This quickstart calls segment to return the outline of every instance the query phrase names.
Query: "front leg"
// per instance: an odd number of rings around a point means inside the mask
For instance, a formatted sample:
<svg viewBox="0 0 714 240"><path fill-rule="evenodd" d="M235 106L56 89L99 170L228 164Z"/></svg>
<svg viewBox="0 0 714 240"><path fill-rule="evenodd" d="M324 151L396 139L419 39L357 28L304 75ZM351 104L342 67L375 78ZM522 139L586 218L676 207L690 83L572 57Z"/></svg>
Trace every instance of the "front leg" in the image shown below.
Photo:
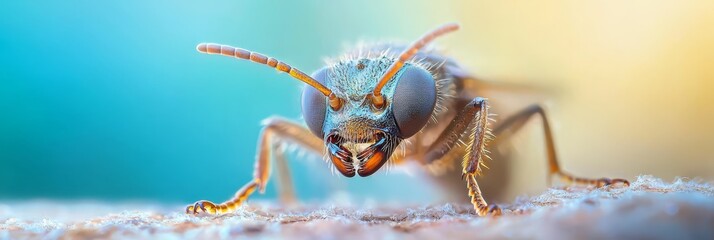
<svg viewBox="0 0 714 240"><path fill-rule="evenodd" d="M502 215L501 209L495 205L488 205L484 199L475 178L480 172L480 167L482 163L482 159L487 151L485 148L487 139L490 134L488 127L488 107L486 99L477 97L464 107L464 109L458 114L454 118L444 131L429 148L425 156L427 162L432 162L440 159L446 155L457 143L462 137L464 133L468 133L466 152L463 157L462 166L462 178L466 181L469 195L475 210L481 216L490 215Z"/></svg>
<svg viewBox="0 0 714 240"><path fill-rule="evenodd" d="M232 211L246 200L251 194L257 190L264 191L270 176L271 155L275 154L276 148L275 140L282 141L286 141L297 145L307 151L320 155L324 152L324 146L322 140L316 137L306 128L297 124L278 118L270 118L265 121L265 126L260 136L256 162L255 163L253 180L249 182L236 192L234 197L222 203L218 204L205 200L198 201L193 204L186 207L186 213L191 213L196 214L200 212L204 212L214 214L223 214ZM283 177L283 184L290 185L289 179ZM279 166L280 172L287 171L286 166ZM282 160L279 155L277 160Z"/></svg>

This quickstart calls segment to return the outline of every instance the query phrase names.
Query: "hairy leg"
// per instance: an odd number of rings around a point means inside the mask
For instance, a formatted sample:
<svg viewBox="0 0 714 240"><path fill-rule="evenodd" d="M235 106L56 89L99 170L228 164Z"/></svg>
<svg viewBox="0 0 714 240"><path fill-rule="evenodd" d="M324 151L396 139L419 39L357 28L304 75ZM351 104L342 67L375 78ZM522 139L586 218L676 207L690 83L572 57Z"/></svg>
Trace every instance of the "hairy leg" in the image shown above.
<svg viewBox="0 0 714 240"><path fill-rule="evenodd" d="M563 171L559 166L555 149L555 146L549 122L542 107L538 105L533 105L507 118L494 128L493 132L499 139L506 138L521 129L528 120L534 115L539 115L542 121L544 132L549 174L547 180L550 186L552 176L555 175L559 176L562 180L570 184L583 184L594 185L600 187L618 183L621 183L629 186L629 182L624 179L614 179L604 178L594 179L577 177Z"/></svg>
<svg viewBox="0 0 714 240"><path fill-rule="evenodd" d="M322 140L316 137L306 128L297 124L278 118L271 118L264 121L265 126L261 134L259 141L257 158L255 163L253 180L249 182L236 192L234 197L222 203L218 204L205 200L198 201L193 204L186 207L186 213L191 213L196 214L200 212L204 212L214 214L221 214L233 211L238 206L244 202L251 194L257 190L264 191L270 176L270 172L271 155L276 153L276 147L275 140L296 144L306 150L321 155L324 151L324 146ZM280 181L285 185L292 185L287 175L287 166L281 154L277 154L278 168L279 174L283 174ZM283 186L291 189L291 187Z"/></svg>
<svg viewBox="0 0 714 240"><path fill-rule="evenodd" d="M493 215L501 215L501 209L495 205L488 205L483 196L475 178L479 174L483 158L486 152L486 141L489 136L488 121L488 107L487 102L484 98L477 97L465 106L454 118L433 144L429 147L425 155L425 159L427 163L433 162L442 159L447 156L451 149L457 146L458 142L462 139L463 135L467 133L466 150L462 163L462 178L466 181L469 196L474 207L478 215L483 216L490 214Z"/></svg>

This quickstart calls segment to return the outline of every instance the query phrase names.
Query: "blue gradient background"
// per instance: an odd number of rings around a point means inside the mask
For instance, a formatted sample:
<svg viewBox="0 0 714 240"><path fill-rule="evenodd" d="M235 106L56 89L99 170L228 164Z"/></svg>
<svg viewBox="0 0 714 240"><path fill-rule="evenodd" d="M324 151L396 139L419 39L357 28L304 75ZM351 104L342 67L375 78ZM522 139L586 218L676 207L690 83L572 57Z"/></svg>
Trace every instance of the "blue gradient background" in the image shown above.
<svg viewBox="0 0 714 240"><path fill-rule="evenodd" d="M714 32L706 30L714 26L714 2L693 0L574 1L344 1L107 1L63 1L0 1L0 200L48 198L56 199L145 200L185 203L201 199L222 201L252 177L253 162L261 120L276 114L301 122L299 101L302 84L265 66L197 53L194 46L201 42L225 43L271 55L310 73L322 66L324 57L338 56L348 44L364 40L396 39L408 42L425 31L446 22L459 21L464 29L437 42L476 75L487 79L538 86L553 94L553 101L547 103L559 153L567 170L587 176L612 176L632 178L643 173L670 179L675 176L701 177L710 180L714 174L711 146L714 141L714 80ZM351 179L331 175L326 164L314 158L296 159L290 163L299 197L307 201L329 198L346 189L353 196L386 200L417 201L431 198L434 189L424 179L398 173ZM514 162L512 186L515 194L542 191L546 185L541 130L536 122L515 143L521 161ZM257 197L275 199L275 184L270 184L266 194Z"/></svg>
<svg viewBox="0 0 714 240"><path fill-rule="evenodd" d="M321 67L324 57L338 55L346 43L367 36L417 36L423 29L395 29L387 20L400 27L412 22L390 14L399 4L380 3L382 7L373 9L368 13L383 15L380 19L363 17L366 13L355 10L369 3L330 6L328 2L308 2L216 1L212 2L142 1L3 1L0 5L0 115L0 198L55 198L152 199L169 201L222 200L252 178L253 161L261 119L277 114L301 122L299 101L302 85L288 76L259 65L199 54L194 48L198 42L217 42L234 45L271 55L309 72ZM325 196L354 183L357 190L381 180L359 179L347 183L330 173L323 161L292 161L299 196L308 199ZM389 186L397 186L387 183L364 190L379 195L390 195ZM272 183L265 197L272 198L276 194Z"/></svg>

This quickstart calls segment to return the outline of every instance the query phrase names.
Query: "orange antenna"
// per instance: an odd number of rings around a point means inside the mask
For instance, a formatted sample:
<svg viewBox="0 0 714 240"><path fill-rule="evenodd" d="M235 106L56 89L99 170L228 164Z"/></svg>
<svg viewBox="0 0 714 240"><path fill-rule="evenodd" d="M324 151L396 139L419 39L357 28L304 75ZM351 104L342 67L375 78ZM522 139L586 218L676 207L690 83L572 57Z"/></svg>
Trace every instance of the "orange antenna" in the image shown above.
<svg viewBox="0 0 714 240"><path fill-rule="evenodd" d="M251 61L269 66L283 72L287 73L294 78L303 82L316 89L330 99L330 106L334 109L339 109L342 104L342 100L335 96L331 90L319 82L303 72L283 62L271 57L266 56L262 54L243 49L230 46L212 43L199 43L196 48L199 52L209 54L220 54L226 56L230 56Z"/></svg>
<svg viewBox="0 0 714 240"><path fill-rule="evenodd" d="M374 105L378 108L382 108L384 105L384 99L381 93L382 88L386 85L403 66L411 58L422 48L436 38L441 36L447 33L455 31L459 29L459 25L456 23L450 23L441 26L425 34L414 42L400 54L398 59L390 66L377 84L372 94L371 98Z"/></svg>

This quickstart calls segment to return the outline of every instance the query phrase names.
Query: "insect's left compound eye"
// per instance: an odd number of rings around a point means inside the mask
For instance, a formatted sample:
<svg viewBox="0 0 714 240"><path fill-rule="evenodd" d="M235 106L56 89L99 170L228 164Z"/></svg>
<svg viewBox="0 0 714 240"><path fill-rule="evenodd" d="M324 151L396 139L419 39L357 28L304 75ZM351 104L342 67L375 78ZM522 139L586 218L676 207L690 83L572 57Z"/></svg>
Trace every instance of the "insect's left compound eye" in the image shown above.
<svg viewBox="0 0 714 240"><path fill-rule="evenodd" d="M323 125L326 113L326 106L327 97L312 87L305 87L302 96L302 113L308 127L312 133L321 138L323 137ZM324 68L317 71L311 75L317 81L324 85L328 76L329 68Z"/></svg>
<svg viewBox="0 0 714 240"><path fill-rule="evenodd" d="M435 107L436 101L436 84L432 75L426 70L422 68L408 65L398 77L395 92L393 97L392 108L397 125L400 131L399 136L402 138L407 138L412 136L422 129L428 121Z"/></svg>

